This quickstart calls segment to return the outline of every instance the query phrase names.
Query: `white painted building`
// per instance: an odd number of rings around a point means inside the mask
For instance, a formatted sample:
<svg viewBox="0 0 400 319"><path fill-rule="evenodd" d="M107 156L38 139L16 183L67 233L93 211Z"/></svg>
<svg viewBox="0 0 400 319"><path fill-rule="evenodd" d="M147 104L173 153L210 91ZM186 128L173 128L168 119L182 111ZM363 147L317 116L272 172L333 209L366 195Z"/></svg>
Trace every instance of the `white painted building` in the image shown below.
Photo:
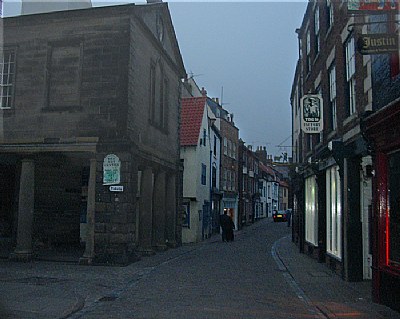
<svg viewBox="0 0 400 319"><path fill-rule="evenodd" d="M206 97L182 98L181 125L181 159L184 165L183 182L183 204L185 211L185 218L182 231L182 243L198 242L205 238L211 237L211 212L210 181L212 157L211 153L213 146L210 138L209 127L209 120L207 114Z"/></svg>

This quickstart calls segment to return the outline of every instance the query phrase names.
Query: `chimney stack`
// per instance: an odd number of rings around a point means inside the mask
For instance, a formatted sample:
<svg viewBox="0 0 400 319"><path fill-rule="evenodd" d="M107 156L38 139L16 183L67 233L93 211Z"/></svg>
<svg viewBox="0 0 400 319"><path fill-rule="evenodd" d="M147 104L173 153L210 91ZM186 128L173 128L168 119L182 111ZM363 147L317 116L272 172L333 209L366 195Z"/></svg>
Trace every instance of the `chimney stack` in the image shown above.
<svg viewBox="0 0 400 319"><path fill-rule="evenodd" d="M205 97L207 96L207 92L204 87L202 87L201 92L202 96Z"/></svg>

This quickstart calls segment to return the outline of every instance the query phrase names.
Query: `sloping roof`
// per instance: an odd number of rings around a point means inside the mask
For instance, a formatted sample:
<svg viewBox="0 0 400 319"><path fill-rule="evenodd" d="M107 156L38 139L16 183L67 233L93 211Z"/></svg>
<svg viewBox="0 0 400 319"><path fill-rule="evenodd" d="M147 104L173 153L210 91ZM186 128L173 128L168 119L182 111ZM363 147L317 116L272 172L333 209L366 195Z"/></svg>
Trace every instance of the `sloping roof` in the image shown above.
<svg viewBox="0 0 400 319"><path fill-rule="evenodd" d="M280 186L288 188L289 186L287 182L285 181L281 181L279 182Z"/></svg>
<svg viewBox="0 0 400 319"><path fill-rule="evenodd" d="M206 97L194 97L190 98L182 98L181 123L180 142L181 146L192 146L197 145L201 127L203 115L205 109L206 101Z"/></svg>
<svg viewBox="0 0 400 319"><path fill-rule="evenodd" d="M276 174L275 173L274 169L269 166L264 164L261 161L260 163L260 169L270 175L275 177Z"/></svg>

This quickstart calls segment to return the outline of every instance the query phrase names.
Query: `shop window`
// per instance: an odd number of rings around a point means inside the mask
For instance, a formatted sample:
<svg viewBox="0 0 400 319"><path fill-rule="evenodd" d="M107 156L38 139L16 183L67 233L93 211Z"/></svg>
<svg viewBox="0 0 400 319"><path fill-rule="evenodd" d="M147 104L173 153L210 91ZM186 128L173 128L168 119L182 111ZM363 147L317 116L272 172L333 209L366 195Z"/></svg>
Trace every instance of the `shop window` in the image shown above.
<svg viewBox="0 0 400 319"><path fill-rule="evenodd" d="M316 179L315 175L306 179L305 184L306 192L306 196L305 203L306 201L305 216L305 237L306 241L318 247L318 207L317 188Z"/></svg>
<svg viewBox="0 0 400 319"><path fill-rule="evenodd" d="M400 151L389 156L389 192L390 196L389 200L390 206L389 219L388 217L389 227L389 261L390 265L400 268Z"/></svg>
<svg viewBox="0 0 400 319"><path fill-rule="evenodd" d="M341 247L342 243L342 239L341 237L342 231L341 226L342 228L341 218L342 212L341 189L341 185L338 166L334 166L326 170L326 202L327 236L327 252L332 255L339 259L343 258L342 257L342 251Z"/></svg>

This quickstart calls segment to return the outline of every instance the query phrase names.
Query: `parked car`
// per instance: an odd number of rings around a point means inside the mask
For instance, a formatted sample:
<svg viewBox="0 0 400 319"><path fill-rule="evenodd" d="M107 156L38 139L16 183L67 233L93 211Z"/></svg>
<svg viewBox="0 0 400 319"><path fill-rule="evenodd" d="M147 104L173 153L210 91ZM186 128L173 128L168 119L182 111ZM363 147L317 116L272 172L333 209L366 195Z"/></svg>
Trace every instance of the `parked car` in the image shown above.
<svg viewBox="0 0 400 319"><path fill-rule="evenodd" d="M279 222L281 221L286 222L287 220L287 212L284 210L278 210L280 211L275 210L274 212L273 210L273 218L274 222Z"/></svg>

